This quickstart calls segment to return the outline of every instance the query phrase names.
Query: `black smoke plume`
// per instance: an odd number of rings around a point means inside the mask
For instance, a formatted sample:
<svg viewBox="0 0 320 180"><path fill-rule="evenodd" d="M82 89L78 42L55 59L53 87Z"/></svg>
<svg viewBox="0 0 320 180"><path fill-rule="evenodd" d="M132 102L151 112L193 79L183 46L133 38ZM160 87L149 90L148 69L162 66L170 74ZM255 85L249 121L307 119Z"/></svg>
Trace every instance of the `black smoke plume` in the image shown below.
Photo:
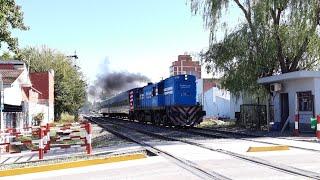
<svg viewBox="0 0 320 180"><path fill-rule="evenodd" d="M98 77L96 85L101 88L102 92L101 93L106 96L111 96L113 95L129 89L137 87L139 83L147 82L151 80L145 76L140 74L131 73L127 72L115 72L111 73L108 73L102 76Z"/></svg>
<svg viewBox="0 0 320 180"><path fill-rule="evenodd" d="M94 98L105 99L111 97L121 92L140 86L144 83L148 82L151 80L149 78L143 75L138 73L122 72L109 72L109 70L108 66L109 62L107 60L104 65L103 72L102 74L97 75L96 81L95 81L94 85L89 87L88 92L91 96L96 97Z"/></svg>

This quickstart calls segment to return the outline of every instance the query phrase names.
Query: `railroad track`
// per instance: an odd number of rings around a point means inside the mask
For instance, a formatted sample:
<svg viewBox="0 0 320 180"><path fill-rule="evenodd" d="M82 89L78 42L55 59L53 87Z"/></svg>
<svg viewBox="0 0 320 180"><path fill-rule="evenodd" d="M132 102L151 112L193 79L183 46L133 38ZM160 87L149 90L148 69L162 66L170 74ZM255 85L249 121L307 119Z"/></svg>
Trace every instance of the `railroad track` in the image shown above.
<svg viewBox="0 0 320 180"><path fill-rule="evenodd" d="M161 126L156 126L156 127L173 130L177 131L184 132L205 137L216 138L234 138L238 140L250 142L254 142L259 143L271 145L286 145L291 148L303 150L307 151L320 153L320 150L311 148L303 147L299 146L291 145L287 142L288 143L279 143L269 142L261 140L255 139L247 139L250 138L261 138L265 136L263 136L253 135L236 132L224 131L211 129L203 128L190 127L186 128L176 128ZM155 125L151 124L144 124L139 122L133 121L127 121L127 122L146 125L146 126L150 126L155 127ZM301 142L300 140L296 140L284 138L271 137L277 139L282 139L288 141L296 141ZM125 119L121 119L121 120L126 121ZM314 143L312 142L307 142L310 143Z"/></svg>
<svg viewBox="0 0 320 180"><path fill-rule="evenodd" d="M232 136L234 136L238 138L240 137L245 138L256 138L269 137L267 136L258 135L247 133L241 132L237 132L222 130L215 129L203 128L193 127L190 129L194 129L206 131L210 131L216 133L228 134ZM313 141L300 139L295 139L284 137L270 137L273 138L278 139L282 139L290 141L304 142L315 143L320 143L316 141L317 140Z"/></svg>
<svg viewBox="0 0 320 180"><path fill-rule="evenodd" d="M261 138L264 136L258 136L250 135L246 136L245 134L241 134L229 132L212 130L211 129L195 128L185 129L186 132L206 137L225 138L235 138L238 140L260 143L272 145L286 145L291 148L303 150L320 153L320 150L316 149L309 148L298 146L291 145L282 143L282 144L264 141L263 140L251 139L247 139L250 138ZM280 138L274 138L277 139L282 139L288 141L297 141L299 140L295 140Z"/></svg>
<svg viewBox="0 0 320 180"><path fill-rule="evenodd" d="M253 163L273 169L290 174L306 178L316 179L320 179L320 174L318 173L313 172L300 169L285 165L272 163L262 159L254 157L251 157L240 154L225 150L221 149L215 149L196 142L194 141L186 140L170 137L149 131L144 129L138 128L131 126L130 127L126 124L124 124L129 122L119 121L114 121L109 119L108 122L114 125L122 127L122 128L131 129L142 134L143 134L160 139L168 141L176 141L195 146L211 151L212 151L226 155L252 163ZM213 178L222 178L229 179L215 172L212 175L212 171L210 174ZM101 124L101 121L107 120L105 119L104 119L98 118L98 120L94 120L97 124ZM202 171L200 172L204 173L208 172L202 168L197 167L192 167ZM170 154L168 155L172 158L177 158ZM181 162L187 162L189 161L183 160L178 160ZM156 148L154 150L158 151L160 150Z"/></svg>
<svg viewBox="0 0 320 180"><path fill-rule="evenodd" d="M196 164L182 158L177 157L167 152L153 146L149 144L143 142L134 137L130 136L126 130L126 132L122 132L117 128L116 127L117 130L113 127L104 123L98 122L100 121L96 118L91 118L87 117L89 120L108 130L109 132L114 134L120 137L128 140L138 144L145 148L148 151L154 154L161 156L174 162L179 166L187 170L193 174L203 179L209 179L226 180L230 180L230 178L228 178L222 175L211 170L206 169ZM126 129L130 129L131 128L125 127ZM115 125L117 124L113 123L111 124ZM120 126L124 127L123 125Z"/></svg>

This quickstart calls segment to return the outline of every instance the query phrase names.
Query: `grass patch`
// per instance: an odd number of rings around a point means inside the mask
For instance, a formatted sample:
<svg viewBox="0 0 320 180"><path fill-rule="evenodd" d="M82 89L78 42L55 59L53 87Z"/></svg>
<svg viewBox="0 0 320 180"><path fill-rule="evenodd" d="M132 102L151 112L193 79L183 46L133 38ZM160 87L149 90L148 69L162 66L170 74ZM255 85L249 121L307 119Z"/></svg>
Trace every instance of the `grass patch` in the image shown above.
<svg viewBox="0 0 320 180"><path fill-rule="evenodd" d="M32 135L30 136L20 136L15 138L14 141L21 141L21 142L34 140L38 140L39 138L39 136L37 135Z"/></svg>
<svg viewBox="0 0 320 180"><path fill-rule="evenodd" d="M21 145L10 145L10 152L18 152L20 153L21 151L36 150L38 149L38 145L32 144L25 144Z"/></svg>
<svg viewBox="0 0 320 180"><path fill-rule="evenodd" d="M61 115L61 119L57 122L62 123L70 123L77 122L75 120L75 116L68 113L62 113Z"/></svg>
<svg viewBox="0 0 320 180"><path fill-rule="evenodd" d="M83 144L83 141L81 140L67 140L59 142L59 144L65 144L70 145L79 144Z"/></svg>
<svg viewBox="0 0 320 180"><path fill-rule="evenodd" d="M38 149L38 145L32 144L27 144L26 147L27 149L32 150L37 150Z"/></svg>
<svg viewBox="0 0 320 180"><path fill-rule="evenodd" d="M24 142L25 141L31 141L32 139L32 137L28 136L20 136L16 138L16 141L20 141Z"/></svg>
<svg viewBox="0 0 320 180"><path fill-rule="evenodd" d="M197 126L197 127L202 128L215 128L228 127L232 127L236 126L236 122L232 120L226 120L222 121L224 120L210 119L204 119L203 122L198 125Z"/></svg>

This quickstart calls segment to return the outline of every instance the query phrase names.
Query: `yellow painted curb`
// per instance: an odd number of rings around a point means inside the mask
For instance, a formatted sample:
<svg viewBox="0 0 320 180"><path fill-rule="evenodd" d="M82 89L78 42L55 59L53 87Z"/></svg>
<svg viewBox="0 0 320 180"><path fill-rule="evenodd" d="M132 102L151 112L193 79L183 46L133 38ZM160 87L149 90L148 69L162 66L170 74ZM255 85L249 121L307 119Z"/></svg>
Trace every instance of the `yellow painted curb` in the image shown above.
<svg viewBox="0 0 320 180"><path fill-rule="evenodd" d="M277 146L272 146L256 147L248 147L250 148L246 151L249 152L257 152L272 151L278 151L285 150L289 150L289 146L285 145L281 145Z"/></svg>
<svg viewBox="0 0 320 180"><path fill-rule="evenodd" d="M58 163L54 164L44 165L33 167L20 168L5 170L1 170L0 173L0 177L9 176L11 176L25 174L48 171L65 169L70 168L82 167L86 166L102 164L106 163L110 163L124 161L139 159L146 158L146 155L145 155L141 153L135 153L137 154L124 155L109 157L101 159L94 159L78 161L62 163Z"/></svg>

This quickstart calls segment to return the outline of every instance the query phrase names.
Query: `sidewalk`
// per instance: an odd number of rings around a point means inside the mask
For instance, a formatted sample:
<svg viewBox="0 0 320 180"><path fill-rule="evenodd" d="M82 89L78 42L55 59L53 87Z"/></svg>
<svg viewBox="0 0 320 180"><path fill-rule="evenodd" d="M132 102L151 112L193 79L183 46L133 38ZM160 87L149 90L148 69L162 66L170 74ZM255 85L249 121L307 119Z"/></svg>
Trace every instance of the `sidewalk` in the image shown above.
<svg viewBox="0 0 320 180"><path fill-rule="evenodd" d="M293 136L293 132L288 130L287 130L282 133L279 131L267 131L255 130L247 129L239 127L222 127L220 128L212 128L215 130L219 130L223 131L239 133L246 134L250 136L263 137L264 137L285 138L297 140L316 141L317 141L316 134L314 133L300 133L300 135L298 136Z"/></svg>
<svg viewBox="0 0 320 180"><path fill-rule="evenodd" d="M39 161L38 152L36 151L34 152L26 152L11 154L7 153L0 156L0 164L3 165L11 164L16 163L21 163ZM144 151L144 150L141 146L128 145L122 146L120 145L116 147L115 146L111 147L106 147L93 149L93 155L98 154L128 154L134 152ZM87 155L84 149L85 148L79 148L57 149L53 150L49 150L44 156L44 160L50 160L60 158L75 156L79 155L83 155L83 156Z"/></svg>

